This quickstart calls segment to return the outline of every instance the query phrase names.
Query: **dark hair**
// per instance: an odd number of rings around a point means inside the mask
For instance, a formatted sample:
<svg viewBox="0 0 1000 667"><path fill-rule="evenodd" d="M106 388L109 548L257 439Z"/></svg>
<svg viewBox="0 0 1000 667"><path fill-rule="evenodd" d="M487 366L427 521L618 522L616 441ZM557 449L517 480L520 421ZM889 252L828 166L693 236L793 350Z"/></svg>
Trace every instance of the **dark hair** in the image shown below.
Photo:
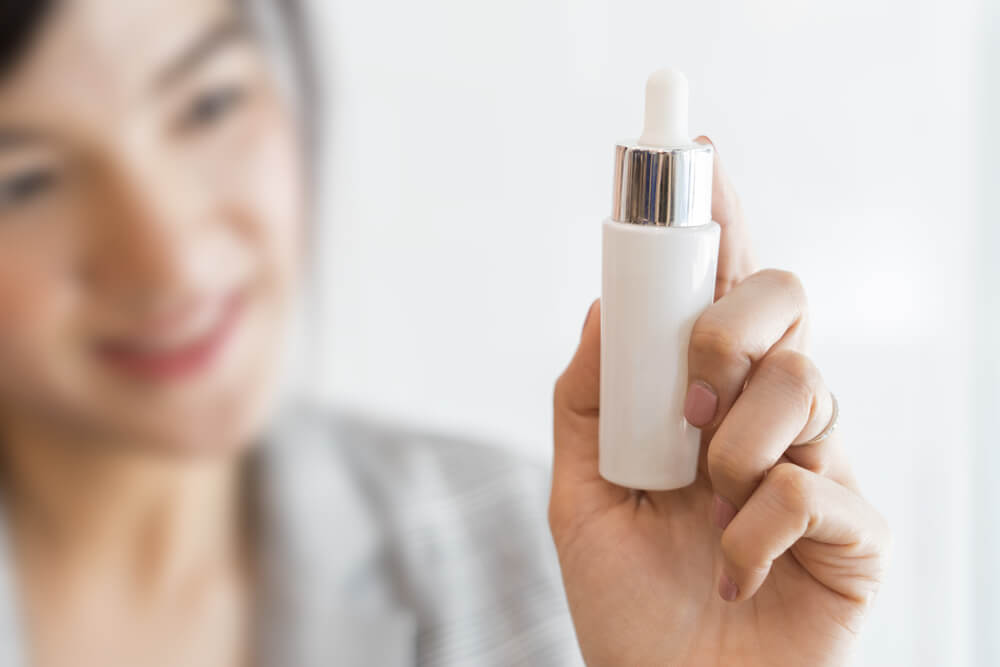
<svg viewBox="0 0 1000 667"><path fill-rule="evenodd" d="M316 122L321 101L317 86L308 25L302 0L265 0L276 9L286 44L291 53L296 84L302 99L301 120L304 130L304 139L308 147L315 146L319 138L319 129ZM10 72L29 48L47 18L62 0L0 0L0 78ZM252 0L238 0L239 4L248 5Z"/></svg>
<svg viewBox="0 0 1000 667"><path fill-rule="evenodd" d="M6 74L17 62L27 49L42 23L57 0L0 0L0 76Z"/></svg>
<svg viewBox="0 0 1000 667"><path fill-rule="evenodd" d="M0 0L0 77L10 71L27 50L45 20L60 0ZM272 0L277 7L289 45L293 52L299 85L307 99L315 96L314 77L306 27L307 23L300 0Z"/></svg>

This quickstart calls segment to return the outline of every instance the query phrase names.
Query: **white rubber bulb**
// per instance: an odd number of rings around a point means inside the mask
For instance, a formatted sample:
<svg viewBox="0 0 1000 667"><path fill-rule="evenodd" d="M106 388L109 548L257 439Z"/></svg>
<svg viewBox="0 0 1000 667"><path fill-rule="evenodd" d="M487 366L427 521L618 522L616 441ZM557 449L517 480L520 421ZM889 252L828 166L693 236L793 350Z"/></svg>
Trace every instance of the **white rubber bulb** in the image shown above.
<svg viewBox="0 0 1000 667"><path fill-rule="evenodd" d="M644 129L638 144L653 147L669 147L686 145L690 143L688 132L688 83L684 74L674 69L667 68L656 71L648 78L646 86Z"/></svg>

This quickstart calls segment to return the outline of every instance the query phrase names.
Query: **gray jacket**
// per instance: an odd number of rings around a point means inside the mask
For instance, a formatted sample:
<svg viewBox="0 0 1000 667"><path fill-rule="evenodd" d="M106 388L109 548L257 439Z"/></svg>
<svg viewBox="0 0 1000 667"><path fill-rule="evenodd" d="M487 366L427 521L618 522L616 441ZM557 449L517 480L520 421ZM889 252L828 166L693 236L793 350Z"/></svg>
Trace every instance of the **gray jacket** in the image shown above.
<svg viewBox="0 0 1000 667"><path fill-rule="evenodd" d="M550 472L496 448L379 427L354 419L299 408L284 415L252 457L258 502L264 608L258 634L263 664L272 667L369 666L453 666L564 665L581 663L545 518ZM5 549L0 548L0 667L23 666L14 582Z"/></svg>

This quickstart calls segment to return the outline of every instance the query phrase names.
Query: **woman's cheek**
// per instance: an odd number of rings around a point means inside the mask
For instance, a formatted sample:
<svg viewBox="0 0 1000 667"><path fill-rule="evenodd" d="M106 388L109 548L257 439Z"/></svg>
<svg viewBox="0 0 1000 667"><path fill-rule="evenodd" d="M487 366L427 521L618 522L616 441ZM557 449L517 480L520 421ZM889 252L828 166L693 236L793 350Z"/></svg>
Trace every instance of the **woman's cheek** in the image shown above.
<svg viewBox="0 0 1000 667"><path fill-rule="evenodd" d="M34 387L45 382L45 377L61 373L58 365L66 363L65 350L58 349L59 332L69 329L65 293L54 272L43 270L27 256L0 252L0 375L0 392L10 387Z"/></svg>
<svg viewBox="0 0 1000 667"><path fill-rule="evenodd" d="M304 182L294 122L277 100L264 100L238 132L231 137L230 165L226 178L231 205L236 209L236 218L243 222L246 238L256 246L257 254L268 268L278 271L283 279L292 279L301 259L304 216Z"/></svg>
<svg viewBox="0 0 1000 667"><path fill-rule="evenodd" d="M18 244L12 244L0 252L0 334L18 330L30 326L46 309L46 294L51 291L51 272L42 269L35 260ZM0 244L5 245L4 241L0 238Z"/></svg>
<svg viewBox="0 0 1000 667"><path fill-rule="evenodd" d="M304 228L303 177L301 166L302 161L297 153L296 144L292 131L282 123L276 122L271 133L263 135L256 154L248 163L251 167L247 176L250 192L255 193L254 208L266 216L266 224L276 252L283 265L290 267L298 263L301 258Z"/></svg>

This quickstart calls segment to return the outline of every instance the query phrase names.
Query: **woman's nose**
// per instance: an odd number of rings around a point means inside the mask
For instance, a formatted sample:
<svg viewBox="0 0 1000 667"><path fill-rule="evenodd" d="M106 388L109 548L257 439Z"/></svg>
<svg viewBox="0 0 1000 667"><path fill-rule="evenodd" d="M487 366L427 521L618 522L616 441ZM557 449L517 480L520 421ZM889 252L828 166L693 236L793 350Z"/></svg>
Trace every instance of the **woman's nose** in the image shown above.
<svg viewBox="0 0 1000 667"><path fill-rule="evenodd" d="M189 186L172 180L168 172L134 160L103 170L94 189L95 199L91 207L90 238L83 260L82 275L88 286L131 310L155 311L173 305L167 303L194 289L205 264L198 238L202 226L194 200L198 197Z"/></svg>

